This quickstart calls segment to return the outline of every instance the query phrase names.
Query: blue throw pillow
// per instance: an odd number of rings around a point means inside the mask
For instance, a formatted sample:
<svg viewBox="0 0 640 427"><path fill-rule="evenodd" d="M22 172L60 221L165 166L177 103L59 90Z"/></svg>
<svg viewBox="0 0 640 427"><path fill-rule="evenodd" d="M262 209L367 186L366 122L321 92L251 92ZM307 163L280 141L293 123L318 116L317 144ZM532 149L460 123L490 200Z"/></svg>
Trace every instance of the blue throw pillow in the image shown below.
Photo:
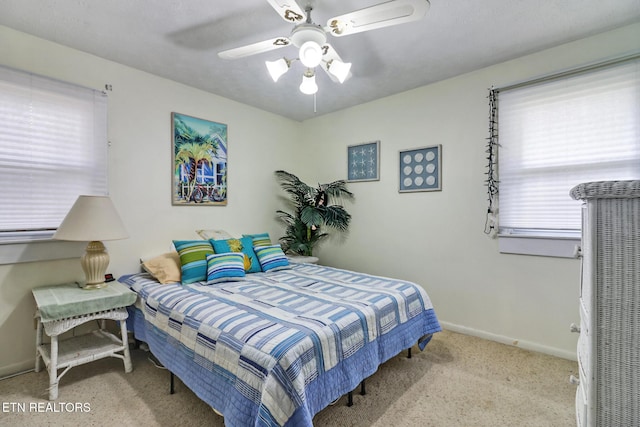
<svg viewBox="0 0 640 427"><path fill-rule="evenodd" d="M262 270L266 272L269 271L273 271L290 268L289 261L278 243L277 245L263 246L257 246L253 248L259 260Z"/></svg>
<svg viewBox="0 0 640 427"><path fill-rule="evenodd" d="M245 256L244 262L245 272L250 273L260 272L261 270L260 264L253 249L253 242L251 237L244 237L239 239L214 240L210 240L215 253L242 252Z"/></svg>
<svg viewBox="0 0 640 427"><path fill-rule="evenodd" d="M207 255L213 254L214 251L210 242L205 240L183 241L174 240L173 243L180 257L181 269L181 278L183 285L206 280L207 274L207 263L206 259Z"/></svg>
<svg viewBox="0 0 640 427"><path fill-rule="evenodd" d="M265 233L251 234L243 234L243 237L251 237L253 242L253 247L260 246L267 246L272 245L271 239L269 234L266 231Z"/></svg>
<svg viewBox="0 0 640 427"><path fill-rule="evenodd" d="M207 284L223 282L228 281L243 280L245 276L244 261L244 254L240 252L229 252L231 253L212 254L207 256Z"/></svg>

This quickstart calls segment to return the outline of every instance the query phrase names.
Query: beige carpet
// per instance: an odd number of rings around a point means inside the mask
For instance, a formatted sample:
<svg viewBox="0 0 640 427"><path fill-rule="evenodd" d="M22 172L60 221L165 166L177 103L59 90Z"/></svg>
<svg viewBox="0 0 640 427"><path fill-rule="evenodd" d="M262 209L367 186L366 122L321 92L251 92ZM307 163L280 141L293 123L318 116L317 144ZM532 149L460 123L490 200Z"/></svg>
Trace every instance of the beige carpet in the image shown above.
<svg viewBox="0 0 640 427"><path fill-rule="evenodd" d="M354 406L346 407L346 396L316 415L313 422L316 427L343 426L358 427L469 426L550 426L554 427L575 426L574 404L575 386L568 383L569 375L576 374L577 366L575 362L536 353L460 334L445 331L435 335L423 353L413 348L413 359L406 359L406 351L384 364L366 383L367 396L354 391ZM46 371L28 373L0 381L0 426L190 426L224 426L223 420L177 379L175 395L169 395L169 373L155 367L142 350L133 350L134 372L125 375L120 359L106 359L71 369L61 380L57 407L46 408L48 377ZM75 409L79 411L66 412L64 408ZM60 412L45 412L53 408Z"/></svg>

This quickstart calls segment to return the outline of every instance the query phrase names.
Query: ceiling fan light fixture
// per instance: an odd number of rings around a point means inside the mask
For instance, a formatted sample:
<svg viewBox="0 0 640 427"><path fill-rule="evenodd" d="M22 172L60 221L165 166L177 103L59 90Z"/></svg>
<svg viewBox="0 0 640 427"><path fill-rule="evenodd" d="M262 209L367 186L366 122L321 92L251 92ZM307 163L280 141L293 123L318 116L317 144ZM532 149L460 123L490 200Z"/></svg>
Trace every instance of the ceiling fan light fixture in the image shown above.
<svg viewBox="0 0 640 427"><path fill-rule="evenodd" d="M318 91L318 87L315 80L315 75L313 70L309 69L304 73L303 77L302 82L299 87L301 92L307 95L313 95Z"/></svg>
<svg viewBox="0 0 640 427"><path fill-rule="evenodd" d="M289 70L291 62L285 58L281 58L275 61L265 61L266 66L270 75L274 82L277 82L279 78Z"/></svg>
<svg viewBox="0 0 640 427"><path fill-rule="evenodd" d="M349 74L352 63L346 63L337 59L333 59L327 64L327 68L329 72L337 78L340 83L344 83Z"/></svg>
<svg viewBox="0 0 640 427"><path fill-rule="evenodd" d="M319 44L314 41L307 41L300 46L299 53L299 57L302 64L309 68L315 68L321 63L323 54L322 48Z"/></svg>
<svg viewBox="0 0 640 427"><path fill-rule="evenodd" d="M339 55L327 40L327 35L344 36L415 21L424 17L430 5L430 0L386 0L382 3L331 18L327 22L327 26L322 26L314 23L311 16L315 0L305 0L306 5L303 10L296 0L266 0L287 22L295 24L288 37L281 36L248 45L219 52L218 57L225 59L235 59L270 51L291 45L297 47L299 56L293 59L282 58L275 61L266 61L265 64L274 82L287 72L294 60L300 60L306 68L299 89L305 94L315 94L318 90L315 78L315 70L320 64L332 81L342 83L352 76L350 69L352 64L343 62Z"/></svg>

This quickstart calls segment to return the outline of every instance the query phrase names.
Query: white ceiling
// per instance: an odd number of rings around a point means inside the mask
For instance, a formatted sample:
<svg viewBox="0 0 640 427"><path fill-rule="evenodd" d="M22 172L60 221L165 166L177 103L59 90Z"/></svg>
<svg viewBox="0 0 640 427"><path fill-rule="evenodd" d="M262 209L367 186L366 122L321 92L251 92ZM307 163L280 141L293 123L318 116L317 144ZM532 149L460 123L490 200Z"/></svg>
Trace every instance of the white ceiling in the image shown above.
<svg viewBox="0 0 640 427"><path fill-rule="evenodd" d="M640 21L640 0L433 0L425 18L419 21L328 40L345 62L352 62L352 78L341 85L330 80L326 74L319 72L315 113L313 96L304 95L298 89L304 68L298 62L275 84L268 75L263 61L297 56L293 46L233 61L219 59L216 52L280 36L288 36L293 26L283 20L265 0L0 0L0 24L219 95L300 121L414 88L577 39ZM324 25L331 17L380 3L385 0L297 0L302 7L311 2L313 22Z"/></svg>

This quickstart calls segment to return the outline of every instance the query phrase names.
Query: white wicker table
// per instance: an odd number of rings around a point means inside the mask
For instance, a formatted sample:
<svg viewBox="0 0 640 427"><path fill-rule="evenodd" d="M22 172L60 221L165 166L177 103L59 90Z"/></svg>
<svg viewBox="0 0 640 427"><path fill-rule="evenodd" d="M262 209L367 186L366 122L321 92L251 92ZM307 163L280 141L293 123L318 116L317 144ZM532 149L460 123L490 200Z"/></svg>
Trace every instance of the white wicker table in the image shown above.
<svg viewBox="0 0 640 427"><path fill-rule="evenodd" d="M125 372L132 372L132 366L127 336L126 321L128 314L125 307L132 304L136 300L136 295L120 283L112 282L108 287L94 290L83 290L74 283L33 289L33 294L38 308L36 312L37 327L36 338L36 354L35 371L40 372L43 361L49 373L49 400L55 400L58 396L58 384L63 375L73 367L107 357L115 357L123 360ZM100 321L100 328L90 333L63 340L58 339L59 335L92 320ZM105 329L105 320L114 320L120 323L120 338ZM51 338L49 343L43 343L43 332ZM59 376L58 369L64 369Z"/></svg>

